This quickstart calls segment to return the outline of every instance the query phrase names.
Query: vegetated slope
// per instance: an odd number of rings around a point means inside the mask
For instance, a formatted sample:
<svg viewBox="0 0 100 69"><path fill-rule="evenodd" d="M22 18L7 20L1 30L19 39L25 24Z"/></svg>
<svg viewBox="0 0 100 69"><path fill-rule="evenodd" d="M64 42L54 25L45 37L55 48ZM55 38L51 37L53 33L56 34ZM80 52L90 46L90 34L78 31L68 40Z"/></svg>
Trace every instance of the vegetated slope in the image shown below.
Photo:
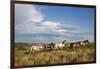
<svg viewBox="0 0 100 69"><path fill-rule="evenodd" d="M94 61L95 57L94 58L95 54L95 47L93 43L88 44L87 46L83 46L70 48L67 47L62 49L63 50L45 50L37 52L35 52L33 51L30 55L29 52L30 46L27 46L30 44L24 43L16 43L15 46L15 66L32 65L47 64L55 64L70 63L75 63L86 62L90 62Z"/></svg>

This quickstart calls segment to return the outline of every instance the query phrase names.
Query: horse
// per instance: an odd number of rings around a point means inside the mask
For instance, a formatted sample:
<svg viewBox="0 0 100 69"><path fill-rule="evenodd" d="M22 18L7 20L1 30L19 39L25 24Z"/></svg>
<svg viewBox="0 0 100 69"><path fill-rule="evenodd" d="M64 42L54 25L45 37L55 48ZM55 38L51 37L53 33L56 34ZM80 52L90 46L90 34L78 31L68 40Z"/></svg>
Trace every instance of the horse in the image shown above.
<svg viewBox="0 0 100 69"><path fill-rule="evenodd" d="M65 40L60 43L56 43L55 45L55 49L61 49L66 46L65 45L66 40Z"/></svg>
<svg viewBox="0 0 100 69"><path fill-rule="evenodd" d="M80 41L78 42L74 42L69 44L70 49L71 48L74 47L79 47L80 45Z"/></svg>
<svg viewBox="0 0 100 69"><path fill-rule="evenodd" d="M87 40L83 40L85 41L81 41L80 44L83 46L87 45L88 43L89 45L89 41Z"/></svg>
<svg viewBox="0 0 100 69"><path fill-rule="evenodd" d="M39 51L44 49L44 45L40 43L37 45L32 45L30 49L30 53L33 51Z"/></svg>

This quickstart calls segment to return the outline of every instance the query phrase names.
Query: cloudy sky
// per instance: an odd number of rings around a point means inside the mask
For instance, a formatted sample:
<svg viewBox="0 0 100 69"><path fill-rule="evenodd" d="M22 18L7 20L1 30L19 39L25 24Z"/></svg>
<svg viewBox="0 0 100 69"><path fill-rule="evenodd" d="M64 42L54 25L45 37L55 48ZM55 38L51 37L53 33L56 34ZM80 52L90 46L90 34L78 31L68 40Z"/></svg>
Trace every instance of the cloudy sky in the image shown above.
<svg viewBox="0 0 100 69"><path fill-rule="evenodd" d="M15 41L18 42L55 42L65 40L69 41L67 42L74 41L84 40L88 39L90 41L94 41L94 8L82 8L76 7L54 6L41 5L19 4L15 4Z"/></svg>

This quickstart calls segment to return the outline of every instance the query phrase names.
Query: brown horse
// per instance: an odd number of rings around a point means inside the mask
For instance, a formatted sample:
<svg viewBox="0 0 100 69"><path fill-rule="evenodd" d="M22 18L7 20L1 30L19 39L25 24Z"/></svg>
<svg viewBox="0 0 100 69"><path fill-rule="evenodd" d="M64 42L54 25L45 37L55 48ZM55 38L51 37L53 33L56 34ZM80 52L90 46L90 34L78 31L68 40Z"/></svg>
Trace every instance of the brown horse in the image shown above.
<svg viewBox="0 0 100 69"><path fill-rule="evenodd" d="M83 46L87 45L88 43L89 45L89 41L87 40L83 40L85 41L81 41L80 44Z"/></svg>

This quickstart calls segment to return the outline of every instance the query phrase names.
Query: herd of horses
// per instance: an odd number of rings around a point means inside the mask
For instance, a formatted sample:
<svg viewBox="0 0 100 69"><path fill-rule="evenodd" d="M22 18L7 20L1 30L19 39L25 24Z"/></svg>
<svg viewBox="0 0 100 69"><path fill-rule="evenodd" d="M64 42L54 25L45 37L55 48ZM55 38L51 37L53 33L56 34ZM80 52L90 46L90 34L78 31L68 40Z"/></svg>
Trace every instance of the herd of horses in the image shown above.
<svg viewBox="0 0 100 69"><path fill-rule="evenodd" d="M63 41L59 43L54 43L46 44L40 43L36 45L32 45L30 49L30 52L35 51L39 51L49 49L47 50L57 49L55 50L61 49L65 47L69 47L69 48L83 46L85 46L90 43L88 42L90 41L86 40L75 42L71 42L71 43L66 41L66 40Z"/></svg>

